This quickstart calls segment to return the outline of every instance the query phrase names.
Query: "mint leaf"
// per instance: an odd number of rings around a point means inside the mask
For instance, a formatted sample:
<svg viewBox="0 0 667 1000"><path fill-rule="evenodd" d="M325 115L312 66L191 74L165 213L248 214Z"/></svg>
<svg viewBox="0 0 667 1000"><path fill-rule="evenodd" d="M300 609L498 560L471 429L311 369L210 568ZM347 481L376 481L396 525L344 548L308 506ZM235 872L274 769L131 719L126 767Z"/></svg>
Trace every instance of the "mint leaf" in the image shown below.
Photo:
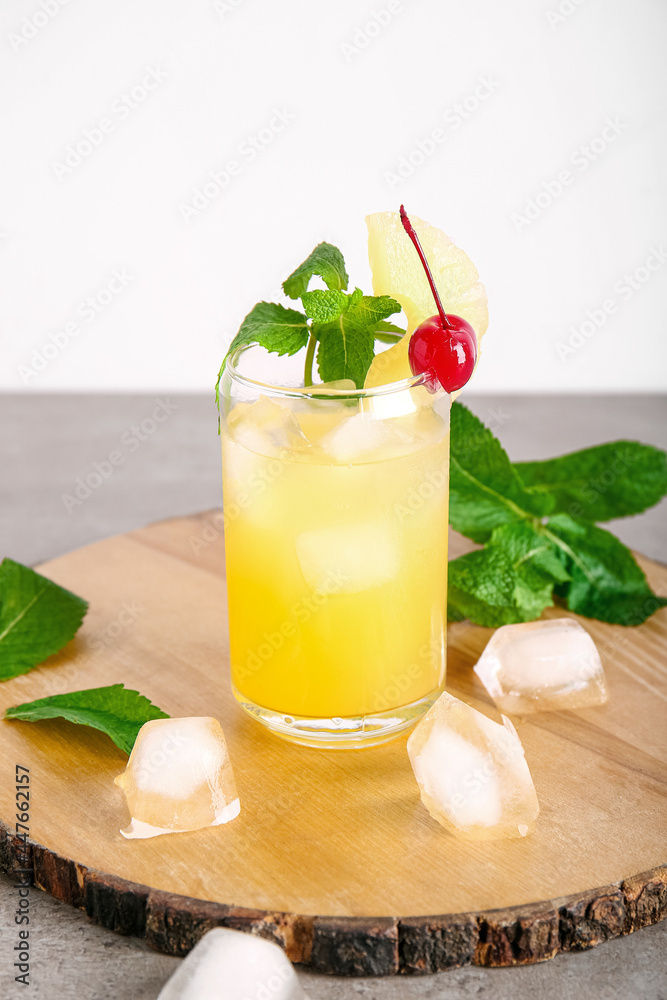
<svg viewBox="0 0 667 1000"><path fill-rule="evenodd" d="M565 563L565 556L559 548L547 535L541 524L518 522L499 526L494 529L490 543L504 551L511 559L519 577L528 584L538 586L547 581L553 583L564 583L570 579Z"/></svg>
<svg viewBox="0 0 667 1000"><path fill-rule="evenodd" d="M282 286L286 295L293 299L300 298L306 291L311 278L316 275L321 277L329 289L338 290L347 290L349 280L345 267L344 259L340 250L327 242L319 243L305 261L284 281Z"/></svg>
<svg viewBox="0 0 667 1000"><path fill-rule="evenodd" d="M585 449L546 461L514 463L514 467L525 485L533 494L548 494L554 497L554 512L562 512L591 521L603 521L636 514L656 504L667 492L667 454L660 449L636 442L622 440Z"/></svg>
<svg viewBox="0 0 667 1000"><path fill-rule="evenodd" d="M406 330L389 322L379 322L375 324L375 339L383 343L394 344L405 335Z"/></svg>
<svg viewBox="0 0 667 1000"><path fill-rule="evenodd" d="M227 356L239 346L255 343L278 355L293 355L306 345L309 333L306 316L298 311L286 308L279 304L264 301L257 304L244 319L227 352Z"/></svg>
<svg viewBox="0 0 667 1000"><path fill-rule="evenodd" d="M0 681L25 673L57 652L71 640L80 626L88 607L86 601L31 569L6 557L0 565Z"/></svg>
<svg viewBox="0 0 667 1000"><path fill-rule="evenodd" d="M306 316L319 323L332 321L342 314L348 307L351 297L344 292L333 290L315 290L303 293L301 299Z"/></svg>
<svg viewBox="0 0 667 1000"><path fill-rule="evenodd" d="M240 346L256 343L272 353L292 355L296 353L306 345L309 335L309 330L306 316L299 312L286 308L279 304L262 301L254 306L245 318L230 345L219 370L215 387L215 396L216 404L219 408L219 387L227 359L233 351Z"/></svg>
<svg viewBox="0 0 667 1000"><path fill-rule="evenodd" d="M546 607L554 605L552 595L554 584L570 580L557 546L542 533L524 521L496 526L489 542L484 549L470 553L449 562L448 617L451 621L466 618L479 625L493 627L537 619Z"/></svg>
<svg viewBox="0 0 667 1000"><path fill-rule="evenodd" d="M354 309L354 315L360 321L374 328L384 320L395 313L401 311L402 307L396 300L387 295L375 296L370 296L362 295L355 304Z"/></svg>
<svg viewBox="0 0 667 1000"><path fill-rule="evenodd" d="M313 325L313 332L319 342L317 360L320 377L326 382L349 378L353 380L358 388L362 388L374 354L375 324L401 309L400 304L388 296L361 296L354 306L351 301L348 309L332 322Z"/></svg>
<svg viewBox="0 0 667 1000"><path fill-rule="evenodd" d="M170 717L137 691L127 689L121 683L113 685L62 694L11 707L6 710L4 718L28 721L36 721L61 717L72 723L91 726L107 734L120 749L130 754L140 728L146 721Z"/></svg>
<svg viewBox="0 0 667 1000"><path fill-rule="evenodd" d="M526 489L500 443L488 428L462 404L456 402L452 405L451 425L450 505L449 512L450 523L453 528L477 542L488 541L495 526L528 518L540 517L550 512L553 506L553 498L548 494L534 493Z"/></svg>
<svg viewBox="0 0 667 1000"><path fill-rule="evenodd" d="M319 345L317 357L318 371L323 382L352 379L357 388L362 388L369 368L374 356L374 338L372 329L364 322L359 323L355 318L354 311L350 311L331 323L315 325L314 332L318 339Z"/></svg>
<svg viewBox="0 0 667 1000"><path fill-rule="evenodd" d="M503 552L487 547L481 550L469 553L449 562L448 601L448 619L453 620L469 619L473 623L486 627L496 627L517 622L525 619L515 606L514 595L516 579L510 560Z"/></svg>
<svg viewBox="0 0 667 1000"><path fill-rule="evenodd" d="M565 599L569 609L585 616L614 624L639 625L659 608L667 605L667 598L655 595L647 583L645 575L628 549L611 533L588 522L575 519L566 514L558 514L549 518L544 529L546 535L560 547L572 581L558 590Z"/></svg>

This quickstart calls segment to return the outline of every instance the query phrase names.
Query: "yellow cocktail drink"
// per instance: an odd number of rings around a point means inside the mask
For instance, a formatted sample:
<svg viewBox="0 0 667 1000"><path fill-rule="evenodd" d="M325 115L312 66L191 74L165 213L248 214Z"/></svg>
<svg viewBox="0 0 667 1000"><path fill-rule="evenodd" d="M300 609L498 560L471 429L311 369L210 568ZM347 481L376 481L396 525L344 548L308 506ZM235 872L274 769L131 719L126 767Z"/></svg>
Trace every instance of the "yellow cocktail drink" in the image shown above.
<svg viewBox="0 0 667 1000"><path fill-rule="evenodd" d="M421 717L443 685L445 668L449 434L449 396L406 384L394 392L315 388L260 396L252 401L234 399L231 374L222 429L226 548L232 682L236 697L248 711L283 737L315 745L357 746L389 739Z"/></svg>

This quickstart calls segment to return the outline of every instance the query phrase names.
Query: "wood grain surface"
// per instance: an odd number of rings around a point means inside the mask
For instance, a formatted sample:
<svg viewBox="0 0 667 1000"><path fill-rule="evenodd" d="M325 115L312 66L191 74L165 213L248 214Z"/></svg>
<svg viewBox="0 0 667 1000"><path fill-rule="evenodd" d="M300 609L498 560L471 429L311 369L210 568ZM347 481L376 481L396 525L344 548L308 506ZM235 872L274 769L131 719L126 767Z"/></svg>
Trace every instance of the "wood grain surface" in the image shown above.
<svg viewBox="0 0 667 1000"><path fill-rule="evenodd" d="M403 739L364 751L316 751L278 741L238 709L229 688L222 515L212 512L160 523L80 549L41 566L44 574L89 599L91 607L80 634L62 653L30 673L1 685L0 708L64 691L119 682L138 689L172 716L213 715L220 719L228 741L242 805L240 818L223 827L143 841L125 841L118 832L129 820L121 790L112 783L127 759L102 733L62 721L1 722L5 780L0 788L0 818L5 826L0 849L0 868L33 867L36 883L114 929L143 936L158 949L183 955L210 925L236 926L277 939L292 958L320 971L351 975L430 971L462 964L508 965L546 959L562 948L583 948L660 919L667 909L667 871L664 867L667 820L667 665L667 611L659 612L637 629L584 621L600 648L612 695L607 706L514 719L541 803L535 834L521 841L472 843L456 839L434 822L421 804ZM499 716L471 669L492 632L463 623L450 628L447 689L496 720ZM13 764L31 768L30 850L25 851L13 837ZM641 560L655 590L667 593L667 568ZM452 535L452 554L463 552L466 542Z"/></svg>

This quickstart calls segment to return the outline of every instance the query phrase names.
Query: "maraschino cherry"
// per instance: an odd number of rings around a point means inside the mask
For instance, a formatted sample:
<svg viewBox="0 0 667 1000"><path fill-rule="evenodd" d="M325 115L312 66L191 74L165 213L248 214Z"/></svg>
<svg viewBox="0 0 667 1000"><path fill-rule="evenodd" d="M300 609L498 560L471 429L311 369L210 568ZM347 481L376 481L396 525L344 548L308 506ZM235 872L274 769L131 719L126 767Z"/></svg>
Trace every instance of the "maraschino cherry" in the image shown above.
<svg viewBox="0 0 667 1000"><path fill-rule="evenodd" d="M413 375L424 374L426 387L434 393L441 385L449 394L463 387L471 377L477 356L477 342L475 333L469 322L458 316L445 313L426 258L417 235L402 205L400 205L400 216L404 229L414 245L425 271L438 310L437 314L427 319L416 328L409 341L408 358Z"/></svg>

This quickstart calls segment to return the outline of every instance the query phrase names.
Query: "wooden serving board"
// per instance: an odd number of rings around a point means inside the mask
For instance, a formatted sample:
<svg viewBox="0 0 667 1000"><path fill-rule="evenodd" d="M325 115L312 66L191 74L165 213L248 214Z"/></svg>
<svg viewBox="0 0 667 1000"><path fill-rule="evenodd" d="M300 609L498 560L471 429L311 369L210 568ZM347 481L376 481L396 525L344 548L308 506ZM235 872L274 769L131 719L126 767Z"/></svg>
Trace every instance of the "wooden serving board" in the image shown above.
<svg viewBox="0 0 667 1000"><path fill-rule="evenodd" d="M20 867L33 868L36 884L113 929L145 937L153 948L184 955L208 928L217 925L241 928L280 941L291 959L319 971L353 975L432 971L462 964L509 965L543 960L563 949L585 948L660 919L667 910L667 724L667 610L635 629L584 621L601 650L612 696L606 707L514 718L542 808L535 833L524 840L472 844L455 838L436 823L422 805L406 752L406 738L364 751L315 751L279 741L246 716L232 699L228 674L222 514L214 512L164 522L75 551L40 567L46 575L90 600L90 610L78 637L47 665L0 685L0 709L54 693L120 682L141 691L172 716L212 715L221 720L228 742L242 804L240 818L223 827L143 841L122 839L118 830L129 821L123 795L113 781L127 760L103 733L62 721L0 722L3 774L0 784L0 867L13 874ZM492 717L500 717L471 669L492 632L463 623L450 628L447 689ZM30 845L25 848L14 836L14 764L30 767ZM667 594L667 568L641 560L655 590ZM454 555L467 544L453 535Z"/></svg>

